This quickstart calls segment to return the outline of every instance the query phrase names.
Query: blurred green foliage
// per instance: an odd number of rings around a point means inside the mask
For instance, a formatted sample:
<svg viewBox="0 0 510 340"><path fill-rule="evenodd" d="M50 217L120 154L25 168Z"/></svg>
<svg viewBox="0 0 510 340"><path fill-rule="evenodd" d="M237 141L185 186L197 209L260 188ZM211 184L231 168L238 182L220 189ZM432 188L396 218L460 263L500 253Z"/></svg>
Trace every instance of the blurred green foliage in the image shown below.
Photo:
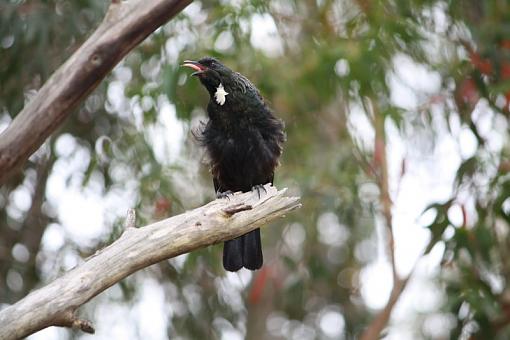
<svg viewBox="0 0 510 340"><path fill-rule="evenodd" d="M507 338L510 302L506 283L510 275L508 229L510 225L510 145L507 128L496 148L477 123L481 102L495 125L509 123L510 77L510 6L507 1L403 1L327 0L315 1L280 0L276 1L228 1L196 2L136 48L30 160L23 171L0 190L0 302L12 303L65 268L65 257L83 258L118 237L123 211L109 212L103 235L85 244L63 232L66 245L52 251L40 246L47 227L63 224L57 200L51 198L46 182L63 167L69 167L77 153L83 154L75 171L66 174L65 183L86 195L92 192L117 202L130 202L137 209L139 226L198 206L214 197L211 180L191 132L205 118L206 92L178 66L181 61L211 54L251 79L286 125L288 139L275 184L302 196L303 208L262 232L267 265L253 276L248 287L232 288L220 264L220 246L210 247L142 271L120 283L122 301L134 302L141 277L157 277L169 306L168 335L177 338L220 338L223 330L231 326L249 338L330 338L320 321L328 310L345 321L341 336L355 339L371 320L373 312L360 295L362 270L378 257L374 227L380 206L372 171L374 148L359 139L349 122L355 107L361 108L369 132L375 115L384 115L388 126L395 126L400 138L409 146L410 157L423 158L441 141L438 120L448 127L446 134L453 136L455 120L477 140L475 154L461 159L448 201L432 202L426 212L436 215L426 227L431 235L427 250L444 249L437 279L445 297L440 312L454 322L445 327L446 338ZM8 124L55 69L85 40L104 15L106 3L94 0L66 2L56 1L0 1L0 126ZM405 107L395 102L391 79L403 69L396 61L402 56L440 77L439 89L414 93L420 105ZM29 191L31 197L29 207L16 207L16 193ZM465 220L461 226L452 222L449 213L453 206L460 207ZM417 318L414 337L432 338ZM18 244L28 249L28 260L13 250ZM60 145L72 145L70 152L62 152ZM175 145L164 144L165 135Z"/></svg>

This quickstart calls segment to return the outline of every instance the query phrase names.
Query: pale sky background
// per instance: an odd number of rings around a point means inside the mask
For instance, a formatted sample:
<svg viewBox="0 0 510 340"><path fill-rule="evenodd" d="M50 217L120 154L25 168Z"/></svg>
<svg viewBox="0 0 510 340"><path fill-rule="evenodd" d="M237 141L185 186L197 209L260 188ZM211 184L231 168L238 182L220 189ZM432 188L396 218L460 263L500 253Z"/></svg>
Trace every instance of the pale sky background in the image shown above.
<svg viewBox="0 0 510 340"><path fill-rule="evenodd" d="M394 124L387 122L388 146L387 152L390 170L390 187L394 206L393 210L397 268L400 275L406 275L416 263L429 238L429 232L423 227L434 218L433 214L421 214L430 203L445 201L451 197L455 173L462 160L472 156L477 147L476 140L469 130L462 128L459 121L451 121L452 133L448 132L442 119L446 103L432 104L437 142L429 151L408 149L412 143L403 139ZM82 190L80 176L90 155L76 143L72 136L64 135L59 138L56 146L58 154L69 157L59 158L49 179L47 190L48 199L57 210L61 224L51 224L44 233L42 250L55 257L69 241L86 246L106 237L112 223L134 205L136 182L127 180L124 187L105 195L91 185ZM135 277L140 288L132 305L112 301L109 297L120 296L120 288L114 286L90 302L97 305L95 318L96 336L82 335L81 339L167 339L167 318L180 310L179 306L166 302L164 289L155 279ZM431 337L445 336L453 321L436 312L444 298L433 280L438 274L443 248L439 243L429 255L418 262L416 272L394 311L387 339L412 339L416 313L428 313L422 327ZM439 92L441 80L439 74L416 63L404 55L397 55L394 60L396 72L388 79L393 104L414 111L424 104L423 100ZM158 99L159 114L157 122L143 132L153 146L157 159L163 164L170 164L180 157L186 129L184 123L178 120L174 105L163 96ZM368 307L377 310L386 304L392 285L391 268L385 253L384 228L380 220L376 220L377 227L372 241L378 245L378 257L361 271L361 297ZM131 78L130 70L121 64L114 71L107 93L112 110L140 122L141 108L136 105L154 105L142 99L141 104L131 105L124 94L124 88ZM251 43L271 57L281 55L284 49L271 16L255 14L249 24L253 29ZM481 133L494 151L501 148L506 122L495 122L487 103L479 102L475 116ZM350 107L348 126L361 148L372 149L374 133L361 107L354 104ZM241 292L249 284L252 274L243 270L239 275L229 273L215 282L217 287L233 305L242 305ZM342 338L345 321L340 310L332 305L317 316L317 324L326 335L336 338ZM212 326L219 330L224 340L242 339L242 334L225 320L216 320ZM168 43L167 59L177 62L176 46L182 48L191 36L183 33ZM269 330L276 334L292 327L292 322L273 314L267 324ZM63 330L52 327L28 338L32 340L57 339ZM77 254L65 250L63 264L66 269L70 269L82 261ZM17 205L21 207L30 205L30 194L21 189L14 196ZM205 20L199 4L192 3L185 11L198 21ZM219 36L215 46L219 50L229 48L233 38L226 33ZM311 333L304 325L292 332L294 338L306 339ZM449 217L460 225L463 217L458 206L451 209ZM347 61L338 62L335 70L340 77L349 72ZM407 167L406 175L400 180L401 161L405 158ZM439 22L444 15L439 8L434 14ZM297 226L292 234L299 240L301 234ZM464 203L469 209L470 201L467 195ZM193 292L189 291L189 299L193 300ZM343 229L338 224L340 238ZM68 176L73 180L66 183Z"/></svg>

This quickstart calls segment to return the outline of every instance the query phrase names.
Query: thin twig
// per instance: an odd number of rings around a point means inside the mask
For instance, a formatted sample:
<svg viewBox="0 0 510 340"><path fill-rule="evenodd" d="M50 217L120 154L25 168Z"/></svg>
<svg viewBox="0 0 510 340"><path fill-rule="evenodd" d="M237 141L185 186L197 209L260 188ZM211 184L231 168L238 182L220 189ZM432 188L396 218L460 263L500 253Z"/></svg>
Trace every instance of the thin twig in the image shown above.
<svg viewBox="0 0 510 340"><path fill-rule="evenodd" d="M381 310L364 331L359 339L364 340L374 340L379 339L381 333L388 323L395 305L398 301L416 267L416 262L409 274L405 278L401 278L398 274L396 267L394 234L393 227L392 207L393 203L390 196L386 137L384 124L386 119L377 108L374 102L370 106L373 111L372 115L375 132L374 161L375 175L380 192L380 202L387 232L388 242L388 254L389 254L393 278L393 286L386 306ZM403 170L401 176L406 172ZM366 104L365 108L370 107Z"/></svg>
<svg viewBox="0 0 510 340"><path fill-rule="evenodd" d="M392 202L390 196L388 166L386 148L385 120L382 114L373 103L372 105L374 112L375 143L374 152L374 164L377 171L377 180L380 192L380 200L382 208L382 212L387 230L388 242L388 251L391 263L394 283L399 280L396 268L395 254L394 249L394 237L392 219Z"/></svg>
<svg viewBox="0 0 510 340"><path fill-rule="evenodd" d="M136 218L136 214L135 210L130 208L131 209L128 209L124 224L124 229L135 228Z"/></svg>

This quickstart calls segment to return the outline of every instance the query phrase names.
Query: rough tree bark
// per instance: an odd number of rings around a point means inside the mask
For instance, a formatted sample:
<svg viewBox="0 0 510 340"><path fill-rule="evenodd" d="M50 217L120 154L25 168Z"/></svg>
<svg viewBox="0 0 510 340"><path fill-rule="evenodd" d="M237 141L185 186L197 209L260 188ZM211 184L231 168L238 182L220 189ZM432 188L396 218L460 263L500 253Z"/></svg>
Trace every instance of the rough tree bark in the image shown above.
<svg viewBox="0 0 510 340"><path fill-rule="evenodd" d="M50 326L61 326L77 328L87 332L95 332L92 323L76 318L76 310L95 296L134 272L158 262L206 246L235 238L256 228L261 227L292 210L300 207L299 198L284 196L285 190L279 190L266 184L266 193L261 192L261 198L255 192L237 193L226 199L218 199L204 206L141 228L135 228L135 218L133 209L127 214L125 231L118 240L89 258L85 262L44 287L33 292L19 302L0 311L0 339L4 340L24 337Z"/></svg>
<svg viewBox="0 0 510 340"><path fill-rule="evenodd" d="M33 152L37 150L50 134L58 128L72 111L101 81L116 64L130 51L151 33L186 7L193 0L134 0L126 2L118 0L113 0L103 21L97 29L87 40L50 78L38 92L36 96L26 105L9 126L0 136L0 186L10 176L18 170Z"/></svg>

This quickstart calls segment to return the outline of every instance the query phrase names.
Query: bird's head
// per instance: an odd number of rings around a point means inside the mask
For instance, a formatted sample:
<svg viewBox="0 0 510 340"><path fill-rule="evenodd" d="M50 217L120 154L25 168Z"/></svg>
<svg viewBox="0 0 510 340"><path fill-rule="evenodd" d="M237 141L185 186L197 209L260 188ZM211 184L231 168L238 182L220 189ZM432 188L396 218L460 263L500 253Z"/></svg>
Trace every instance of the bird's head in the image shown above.
<svg viewBox="0 0 510 340"><path fill-rule="evenodd" d="M208 91L217 104L224 105L226 101L226 97L229 93L225 89L233 82L234 72L216 59L211 57L205 57L197 61L186 60L182 65L183 66L191 68L196 71L192 73L192 76L197 76L201 82Z"/></svg>

